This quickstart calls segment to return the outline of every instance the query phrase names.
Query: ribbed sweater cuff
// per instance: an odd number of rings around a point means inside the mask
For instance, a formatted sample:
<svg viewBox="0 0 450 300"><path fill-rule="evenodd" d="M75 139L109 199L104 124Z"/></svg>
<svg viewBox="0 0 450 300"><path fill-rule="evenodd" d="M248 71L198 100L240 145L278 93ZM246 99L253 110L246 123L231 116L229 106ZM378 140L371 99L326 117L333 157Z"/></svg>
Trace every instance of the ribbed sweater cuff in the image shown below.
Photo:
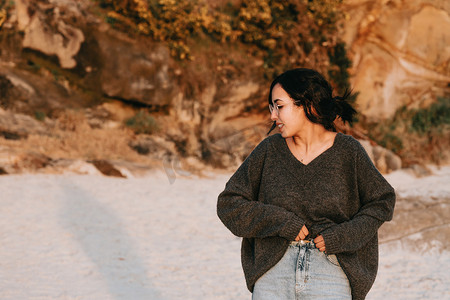
<svg viewBox="0 0 450 300"><path fill-rule="evenodd" d="M330 230L326 230L322 232L321 233L321 234L325 242L325 244L326 252L329 254L334 254L340 252L341 247L340 246L340 241L338 240L338 236Z"/></svg>
<svg viewBox="0 0 450 300"><path fill-rule="evenodd" d="M291 217L284 227L280 233L280 236L290 241L294 241L301 229L305 223L302 219L295 215Z"/></svg>

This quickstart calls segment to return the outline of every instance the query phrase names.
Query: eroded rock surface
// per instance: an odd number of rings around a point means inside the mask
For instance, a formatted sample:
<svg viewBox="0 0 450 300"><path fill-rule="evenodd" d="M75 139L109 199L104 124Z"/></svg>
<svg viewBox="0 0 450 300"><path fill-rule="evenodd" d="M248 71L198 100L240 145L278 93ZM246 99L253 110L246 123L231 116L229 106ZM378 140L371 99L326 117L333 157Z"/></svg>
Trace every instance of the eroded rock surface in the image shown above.
<svg viewBox="0 0 450 300"><path fill-rule="evenodd" d="M23 47L37 50L47 55L56 55L62 68L71 68L75 67L77 63L74 57L80 49L81 45L85 38L82 30L71 24L66 20L72 19L79 20L82 13L77 9L76 3L64 2L53 5L49 3L25 0L16 0L17 20L19 25L19 29L24 31L24 37L22 43Z"/></svg>
<svg viewBox="0 0 450 300"><path fill-rule="evenodd" d="M450 1L414 0L374 0L370 1L346 0L345 7L348 17L345 23L345 32L343 37L349 48L353 63L352 72L355 76L351 79L353 88L361 93L358 97L359 108L369 120L375 121L392 116L398 108L404 105L415 107L425 106L438 97L443 95L450 80L450 49L449 45L450 37Z"/></svg>
<svg viewBox="0 0 450 300"><path fill-rule="evenodd" d="M186 86L187 82L178 79L188 77L170 56L165 45L147 39L118 32L103 19L88 9L93 5L91 1L21 0L17 2L8 21L3 26L18 31L12 40L2 41L0 56L0 106L14 113L24 113L42 118L57 118L60 111L69 107L80 109L89 106L85 111L90 128L122 128L125 120L131 118L138 110L129 111L110 104L114 101L145 107L159 113L155 118L160 130L154 136L136 138L127 144L139 154L162 157L169 152L181 158L194 158L218 167L234 170L265 135L271 124L265 102L268 85L262 78L249 76L245 78L233 77L221 82L214 77L214 70L206 70L211 78L202 78L197 74L200 87ZM345 4L349 18L346 22L344 38L350 47L353 60L354 90L359 92L359 110L370 119L377 120L390 116L402 105L420 106L432 101L444 90L450 76L448 39L449 7L448 1L393 1L379 0L367 1L347 0ZM378 146L367 143L367 151L381 172L388 172L401 168L401 162L397 155ZM27 136L14 131L3 133L9 138L22 138ZM112 101L98 105L107 98ZM168 150L160 145L171 145ZM9 43L13 46L2 47Z"/></svg>

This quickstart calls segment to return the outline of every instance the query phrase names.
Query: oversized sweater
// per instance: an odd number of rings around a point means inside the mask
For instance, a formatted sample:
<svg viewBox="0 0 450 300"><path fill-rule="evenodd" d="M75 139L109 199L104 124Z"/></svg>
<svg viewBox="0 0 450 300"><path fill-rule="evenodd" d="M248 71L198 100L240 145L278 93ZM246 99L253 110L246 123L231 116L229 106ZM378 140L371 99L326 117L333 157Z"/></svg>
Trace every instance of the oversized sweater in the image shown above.
<svg viewBox="0 0 450 300"><path fill-rule="evenodd" d="M284 138L279 134L272 135L263 140L252 152L228 181L224 190L218 197L217 214L226 227L234 234L242 238L241 259L248 289L252 292L256 281L282 258L290 242L295 239L304 224L310 232L307 238L314 238L319 235L323 236L328 254L335 254L350 283L353 300L364 299L375 279L378 266L378 238L377 231L382 223L392 219L395 200L395 191L378 171L359 142L350 136L338 132L332 146L306 165L302 164L290 151Z"/></svg>

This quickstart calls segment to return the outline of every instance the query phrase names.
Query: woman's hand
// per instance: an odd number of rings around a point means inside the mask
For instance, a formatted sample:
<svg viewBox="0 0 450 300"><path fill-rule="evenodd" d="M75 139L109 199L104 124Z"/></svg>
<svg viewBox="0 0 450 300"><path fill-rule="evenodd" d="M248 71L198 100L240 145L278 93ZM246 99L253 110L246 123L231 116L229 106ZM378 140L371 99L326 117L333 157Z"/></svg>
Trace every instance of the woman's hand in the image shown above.
<svg viewBox="0 0 450 300"><path fill-rule="evenodd" d="M295 241L297 241L304 240L309 233L309 232L305 225L304 224L300 231L296 238L295 237Z"/></svg>
<svg viewBox="0 0 450 300"><path fill-rule="evenodd" d="M319 249L319 251L323 252L326 251L325 242L322 235L320 235L318 236L314 239L315 246Z"/></svg>

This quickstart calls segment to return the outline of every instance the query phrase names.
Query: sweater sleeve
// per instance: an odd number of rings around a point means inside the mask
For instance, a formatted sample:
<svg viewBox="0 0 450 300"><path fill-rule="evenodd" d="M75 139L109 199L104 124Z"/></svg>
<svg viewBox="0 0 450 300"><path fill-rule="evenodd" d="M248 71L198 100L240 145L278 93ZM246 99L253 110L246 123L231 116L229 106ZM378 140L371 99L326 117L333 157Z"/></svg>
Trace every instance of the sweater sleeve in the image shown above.
<svg viewBox="0 0 450 300"><path fill-rule="evenodd" d="M320 233L324 238L327 253L333 254L343 252L353 252L359 249L368 243L374 236L379 228L384 222L392 220L395 201L395 192L392 187L378 171L361 145L358 142L358 147L355 164L356 179L360 202L360 209L351 220L333 226Z"/></svg>
<svg viewBox="0 0 450 300"><path fill-rule="evenodd" d="M247 238L262 238L274 236L279 236L291 241L297 236L305 222L295 214L281 207L263 203L258 201L259 187L261 180L267 148L267 139L257 146L233 175L227 183L224 191L218 196L217 207L217 213L220 219L229 230L236 236Z"/></svg>

